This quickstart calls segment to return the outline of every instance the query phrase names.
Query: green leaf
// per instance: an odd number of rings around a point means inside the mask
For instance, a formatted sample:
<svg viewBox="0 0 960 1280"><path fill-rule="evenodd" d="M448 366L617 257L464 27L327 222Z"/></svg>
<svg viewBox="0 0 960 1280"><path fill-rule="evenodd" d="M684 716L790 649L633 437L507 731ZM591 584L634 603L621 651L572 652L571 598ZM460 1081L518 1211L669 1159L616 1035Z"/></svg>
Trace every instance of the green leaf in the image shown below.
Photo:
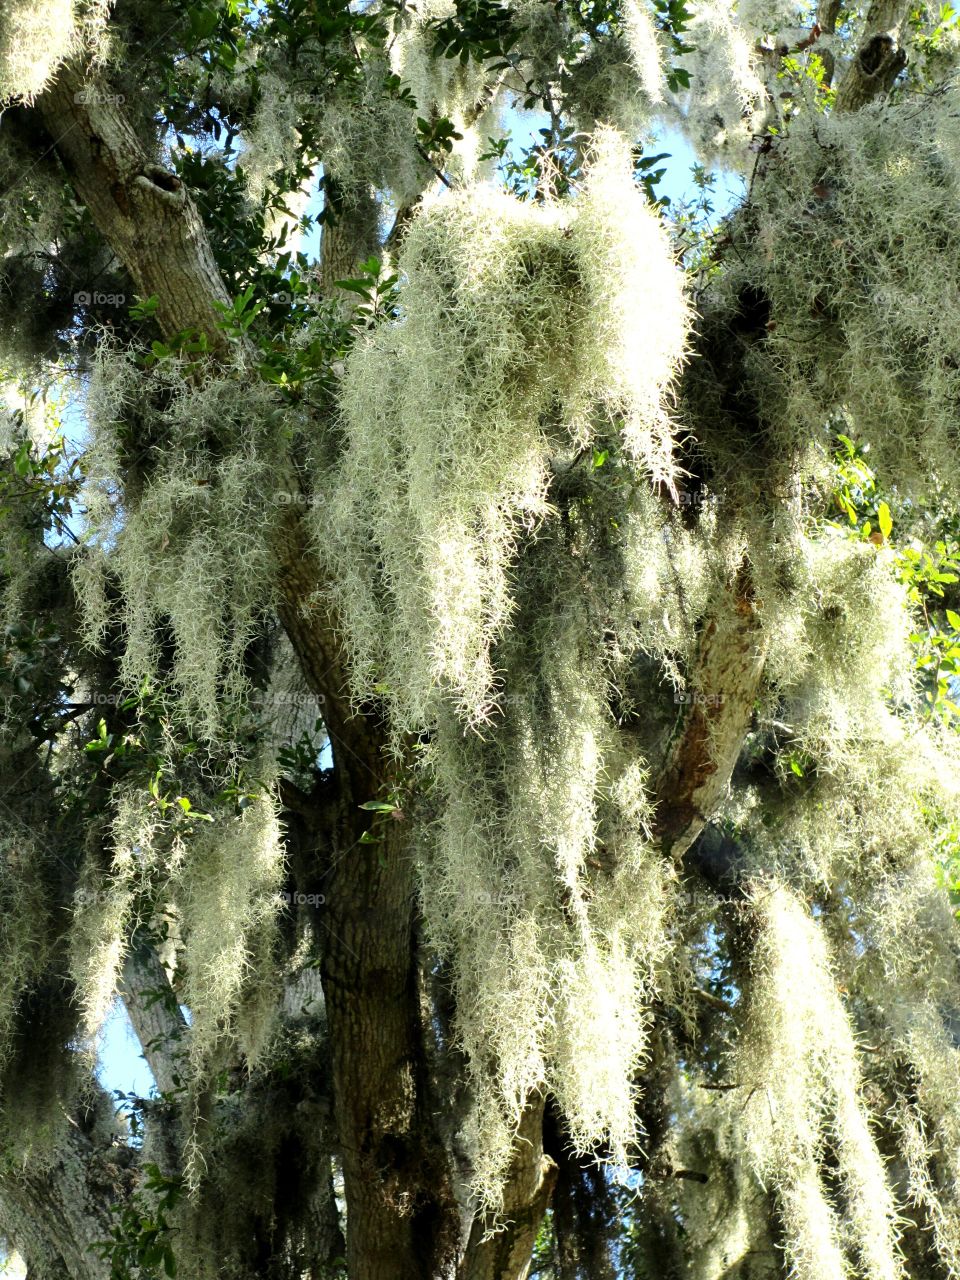
<svg viewBox="0 0 960 1280"><path fill-rule="evenodd" d="M946 609L946 616L949 624L955 632L960 632L960 615L950 609Z"/></svg>
<svg viewBox="0 0 960 1280"><path fill-rule="evenodd" d="M154 294L147 298L143 298L135 294L135 304L129 308L130 317L136 320L145 319L154 315L159 304L159 296Z"/></svg>
<svg viewBox="0 0 960 1280"><path fill-rule="evenodd" d="M369 300L372 295L372 287L370 279L348 279L334 281L335 286L341 289L359 294Z"/></svg>
<svg viewBox="0 0 960 1280"><path fill-rule="evenodd" d="M14 469L17 476L22 478L28 475L33 469L30 457L30 441L24 440L20 444L14 457Z"/></svg>
<svg viewBox="0 0 960 1280"><path fill-rule="evenodd" d="M643 157L637 161L636 167L640 170L645 170L652 167L660 161L671 158L669 153L659 153L653 156Z"/></svg>
<svg viewBox="0 0 960 1280"><path fill-rule="evenodd" d="M892 531L893 523L888 504L885 502L880 502L878 509L878 524L884 539L888 539Z"/></svg>
<svg viewBox="0 0 960 1280"><path fill-rule="evenodd" d="M192 34L195 40L200 41L209 37L217 25L218 17L215 10L204 8L192 8L188 13Z"/></svg>

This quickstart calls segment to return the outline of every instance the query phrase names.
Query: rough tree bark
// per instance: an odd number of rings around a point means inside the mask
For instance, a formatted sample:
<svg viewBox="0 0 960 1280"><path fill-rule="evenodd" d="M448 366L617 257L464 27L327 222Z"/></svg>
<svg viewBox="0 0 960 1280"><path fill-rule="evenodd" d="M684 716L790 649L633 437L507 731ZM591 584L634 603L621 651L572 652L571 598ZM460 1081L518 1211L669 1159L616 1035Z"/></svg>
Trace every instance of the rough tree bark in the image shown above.
<svg viewBox="0 0 960 1280"><path fill-rule="evenodd" d="M861 43L855 56L838 87L834 108L839 113L855 111L886 95L906 65L907 58L900 32L910 7L901 0L876 0L869 10Z"/></svg>
<svg viewBox="0 0 960 1280"><path fill-rule="evenodd" d="M152 947L136 936L132 941L123 969L120 991L126 1010L160 1093L171 1093L179 1084L178 1049L186 1023L168 979L167 973Z"/></svg>
<svg viewBox="0 0 960 1280"><path fill-rule="evenodd" d="M695 677L689 687L687 711L672 742L656 788L657 805L654 833L665 854L679 862L722 801L752 718L763 672L765 644L747 566L743 567L701 634Z"/></svg>
<svg viewBox="0 0 960 1280"><path fill-rule="evenodd" d="M99 1095L94 1105L101 1121L86 1131L76 1117L71 1118L66 1139L60 1146L53 1163L35 1170L8 1172L0 1176L0 1206L5 1232L28 1264L28 1275L75 1280L109 1280L110 1266L91 1246L108 1238L112 1221L110 1207L124 1202L133 1188L132 1150L111 1140L110 1132L102 1126L103 1117L110 1115L113 1101L93 1085Z"/></svg>

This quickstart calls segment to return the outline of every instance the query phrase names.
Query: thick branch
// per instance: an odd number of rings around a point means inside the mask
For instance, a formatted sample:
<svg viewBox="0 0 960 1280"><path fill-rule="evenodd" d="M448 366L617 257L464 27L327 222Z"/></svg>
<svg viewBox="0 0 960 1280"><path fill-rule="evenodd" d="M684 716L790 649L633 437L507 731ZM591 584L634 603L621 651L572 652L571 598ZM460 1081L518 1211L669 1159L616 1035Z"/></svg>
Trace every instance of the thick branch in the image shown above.
<svg viewBox="0 0 960 1280"><path fill-rule="evenodd" d="M335 293L335 281L352 277L356 264L379 252L379 207L371 192L349 203L341 197L334 181L328 181L326 189L328 209L333 217L324 225L321 246L320 281L322 291L330 297Z"/></svg>
<svg viewBox="0 0 960 1280"><path fill-rule="evenodd" d="M307 504L292 503L284 509L276 545L278 568L278 614L296 654L308 687L322 699L324 724L332 744L341 792L346 788L357 805L373 797L383 765L381 756L383 737L374 718L356 714L350 703L345 662L337 621L320 589L324 577L310 542L303 515Z"/></svg>
<svg viewBox="0 0 960 1280"><path fill-rule="evenodd" d="M369 1280L438 1280L453 1273L461 1226L450 1174L450 1163L428 1103L413 936L415 879L403 823L388 819L378 832L381 844L357 843L365 822L346 811L339 835L341 846L325 885L327 904L324 922L328 934L322 973L332 1055L334 1089L348 1213L347 1250L348 1273Z"/></svg>
<svg viewBox="0 0 960 1280"><path fill-rule="evenodd" d="M145 943L135 940L124 966L120 993L160 1093L172 1092L179 1083L177 1061L179 1048L186 1024L164 968L154 950Z"/></svg>
<svg viewBox="0 0 960 1280"><path fill-rule="evenodd" d="M199 214L176 176L152 162L115 97L87 84L77 70L64 66L53 85L38 99L37 108L82 201L145 297L158 295L157 321L168 336L185 329L199 329L215 342L218 336L216 302L229 303L229 297L221 279Z"/></svg>
<svg viewBox="0 0 960 1280"><path fill-rule="evenodd" d="M854 111L887 94L906 64L907 57L901 42L900 31L909 8L905 0L875 0L868 13L862 40L854 59L838 87L834 108L838 112Z"/></svg>
<svg viewBox="0 0 960 1280"><path fill-rule="evenodd" d="M91 1245L108 1239L113 1221L110 1207L124 1201L132 1190L134 1154L130 1148L112 1141L110 1132L102 1122L90 1127L89 1133L76 1119L72 1119L53 1160L7 1171L0 1178L0 1218L5 1236L12 1242L28 1264L28 1274L74 1280L110 1280L110 1262L101 1260ZM99 1110L107 1116L113 1111L109 1100L101 1091Z"/></svg>
<svg viewBox="0 0 960 1280"><path fill-rule="evenodd" d="M479 1218L474 1222L464 1259L458 1274L458 1280L525 1280L537 1235L557 1179L557 1163L543 1150L543 1122L545 1099L540 1097L531 1101L523 1112L514 1147L514 1155L504 1192L502 1230L491 1229L496 1225Z"/></svg>
<svg viewBox="0 0 960 1280"><path fill-rule="evenodd" d="M657 805L654 833L664 852L679 860L720 805L750 725L763 671L765 647L748 573L745 566L702 633L695 674L689 687L687 708L656 789Z"/></svg>
<svg viewBox="0 0 960 1280"><path fill-rule="evenodd" d="M819 0L816 18L816 26L829 41L836 33L836 24L841 8L841 0ZM824 69L824 83L828 87L832 84L835 71L836 58L832 48L828 46L821 49L821 57Z"/></svg>

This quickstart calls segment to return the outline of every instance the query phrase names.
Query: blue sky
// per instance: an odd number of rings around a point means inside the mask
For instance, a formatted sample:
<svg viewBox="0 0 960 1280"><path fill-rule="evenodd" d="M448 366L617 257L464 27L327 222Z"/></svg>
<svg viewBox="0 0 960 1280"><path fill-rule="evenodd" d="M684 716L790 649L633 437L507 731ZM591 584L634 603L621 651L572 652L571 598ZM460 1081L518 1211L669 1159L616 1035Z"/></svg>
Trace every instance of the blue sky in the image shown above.
<svg viewBox="0 0 960 1280"><path fill-rule="evenodd" d="M121 1002L118 1000L103 1028L99 1050L100 1064L98 1072L102 1085L109 1090L119 1090L125 1093L135 1093L141 1096L148 1095L153 1085L153 1078L140 1052L140 1046Z"/></svg>

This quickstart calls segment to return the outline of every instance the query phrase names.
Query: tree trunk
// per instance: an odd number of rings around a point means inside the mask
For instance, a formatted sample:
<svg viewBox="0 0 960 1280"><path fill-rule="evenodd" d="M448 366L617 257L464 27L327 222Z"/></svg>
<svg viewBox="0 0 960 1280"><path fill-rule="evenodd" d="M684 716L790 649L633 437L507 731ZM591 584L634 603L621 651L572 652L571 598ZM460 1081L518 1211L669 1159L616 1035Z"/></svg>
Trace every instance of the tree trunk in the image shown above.
<svg viewBox="0 0 960 1280"><path fill-rule="evenodd" d="M77 1118L68 1119L69 1129L52 1162L4 1173L0 1179L0 1204L5 1232L27 1264L29 1273L51 1280L110 1280L110 1261L103 1261L93 1245L108 1240L113 1221L110 1208L125 1201L132 1188L131 1150L110 1140L110 1134L99 1125L86 1134ZM101 1091L97 1111L109 1115L111 1102Z"/></svg>

